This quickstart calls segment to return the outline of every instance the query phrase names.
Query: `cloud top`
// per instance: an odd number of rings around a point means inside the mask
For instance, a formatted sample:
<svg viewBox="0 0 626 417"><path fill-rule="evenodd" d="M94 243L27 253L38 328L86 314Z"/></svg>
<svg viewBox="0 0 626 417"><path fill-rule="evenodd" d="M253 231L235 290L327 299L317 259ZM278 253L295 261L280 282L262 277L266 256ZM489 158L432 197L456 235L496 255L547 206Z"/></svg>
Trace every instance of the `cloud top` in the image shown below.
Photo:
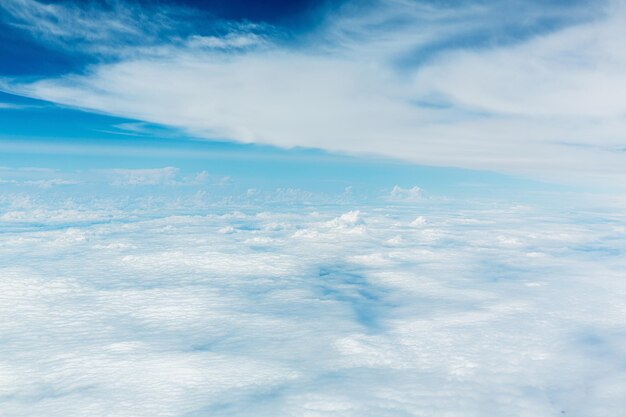
<svg viewBox="0 0 626 417"><path fill-rule="evenodd" d="M2 412L12 416L250 416L291 415L365 417L442 415L486 416L617 415L625 408L624 345L626 245L623 210L585 211L585 223L574 213L498 204L365 205L342 204L317 206L282 206L282 211L258 204L241 213L206 204L192 214L137 205L114 211L96 202L79 208L55 209L55 200L29 204L18 199L6 202L23 214L17 217L0 204L0 332L0 391Z"/></svg>

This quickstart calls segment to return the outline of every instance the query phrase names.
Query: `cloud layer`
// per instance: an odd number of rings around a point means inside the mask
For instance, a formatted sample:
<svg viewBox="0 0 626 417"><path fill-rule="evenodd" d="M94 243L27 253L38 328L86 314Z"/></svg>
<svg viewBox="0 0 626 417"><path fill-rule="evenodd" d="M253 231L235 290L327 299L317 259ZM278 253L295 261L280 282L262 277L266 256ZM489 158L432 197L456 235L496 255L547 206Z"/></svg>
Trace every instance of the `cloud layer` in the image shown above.
<svg viewBox="0 0 626 417"><path fill-rule="evenodd" d="M391 0L358 5L351 3L329 13L317 28L292 37L273 27L249 23L223 22L211 33L200 33L187 25L174 36L177 20L163 19L162 32L150 25L145 43L123 41L139 27L128 28L135 12L127 7L120 15L123 22L112 22L110 13L84 27L99 25L107 39L90 39L80 47L92 54L108 56L102 63L90 66L85 72L36 81L5 83L4 89L70 106L173 126L198 137L270 144L285 147L302 146L354 153L373 153L425 164L493 170L543 179L620 185L626 164L624 70L626 55L623 45L626 17L623 2L575 4L564 6L509 2L449 7L422 2ZM79 36L56 15L78 13L63 6L44 6L58 17L27 11L40 5L32 0L12 0L10 12L38 32ZM80 18L96 18L93 12ZM519 11L512 17L511 7Z"/></svg>
<svg viewBox="0 0 626 417"><path fill-rule="evenodd" d="M216 206L189 215L142 208L119 210L100 206L59 209L19 200L3 202L0 219L0 411L7 416L275 416L425 416L429 415L500 416L610 416L626 407L624 357L626 219L616 214L557 215L538 208L504 205L463 205L400 202L382 207L328 206L317 211L301 207L278 211L258 206L244 213Z"/></svg>

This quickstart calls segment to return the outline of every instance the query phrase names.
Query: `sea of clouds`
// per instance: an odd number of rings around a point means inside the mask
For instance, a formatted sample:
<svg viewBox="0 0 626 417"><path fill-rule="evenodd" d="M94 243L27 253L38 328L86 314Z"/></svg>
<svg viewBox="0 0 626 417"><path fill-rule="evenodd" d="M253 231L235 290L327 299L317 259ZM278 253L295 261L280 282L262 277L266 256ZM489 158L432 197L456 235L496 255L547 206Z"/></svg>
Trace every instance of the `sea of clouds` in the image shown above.
<svg viewBox="0 0 626 417"><path fill-rule="evenodd" d="M626 217L618 212L565 212L532 206L472 202L396 200L374 204L279 205L280 209L260 204L241 209L216 205L189 211L142 208L117 210L99 206L55 207L7 199L0 201L0 416L126 417L191 416L545 416L614 417L626 409Z"/></svg>

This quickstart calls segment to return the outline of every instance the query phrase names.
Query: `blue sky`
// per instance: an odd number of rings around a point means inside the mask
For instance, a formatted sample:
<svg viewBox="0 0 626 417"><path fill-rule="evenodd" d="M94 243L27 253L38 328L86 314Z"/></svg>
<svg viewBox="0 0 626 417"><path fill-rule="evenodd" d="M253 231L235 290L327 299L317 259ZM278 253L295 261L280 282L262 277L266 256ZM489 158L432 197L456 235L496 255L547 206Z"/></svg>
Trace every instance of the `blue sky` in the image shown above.
<svg viewBox="0 0 626 417"><path fill-rule="evenodd" d="M123 148L142 141L140 146L197 147L276 156L275 171L284 163L284 177L299 178L286 160L311 153L321 163L343 158L355 165L369 164L374 184L383 165L389 188L403 180L415 165L415 184L464 182L456 178L469 175L499 184L509 178L510 185L547 183L558 186L621 189L625 154L621 132L625 107L619 94L606 95L623 87L619 42L624 8L620 2L439 2L417 1L319 2L181 2L39 2L32 0L9 0L0 7L2 58L0 62L0 140L4 143L46 143L56 146L67 141L75 147L115 143L126 168L162 161L123 157ZM57 152L35 156L22 151L2 164L37 163L56 165ZM88 159L95 167L111 160L105 154ZM192 161L180 161L182 169L196 169ZM269 171L259 166L254 176L265 176ZM75 169L86 169L80 162L72 162Z"/></svg>
<svg viewBox="0 0 626 417"><path fill-rule="evenodd" d="M10 101L21 107L4 109L0 114L3 137L0 147L0 166L6 168L1 177L30 181L32 172L20 168L45 168L81 181L73 187L66 184L63 188L74 193L83 191L83 181L94 182L98 188L107 185L98 179L97 170L114 169L149 169L175 167L187 176L205 172L215 179L229 178L229 192L243 192L251 188L260 188L267 191L279 188L299 188L325 194L344 194L348 188L367 200L388 194L394 186L412 188L418 184L434 196L485 196L521 199L520 192L527 198L546 198L551 192L568 190L572 187L529 180L491 172L455 168L423 166L404 161L372 155L359 157L304 148L284 149L258 144L239 144L221 140L211 141L201 138L190 137L179 130L134 120L80 111L36 100L4 95L5 103ZM4 182L3 186L19 189L21 183ZM197 184L202 188L211 184Z"/></svg>

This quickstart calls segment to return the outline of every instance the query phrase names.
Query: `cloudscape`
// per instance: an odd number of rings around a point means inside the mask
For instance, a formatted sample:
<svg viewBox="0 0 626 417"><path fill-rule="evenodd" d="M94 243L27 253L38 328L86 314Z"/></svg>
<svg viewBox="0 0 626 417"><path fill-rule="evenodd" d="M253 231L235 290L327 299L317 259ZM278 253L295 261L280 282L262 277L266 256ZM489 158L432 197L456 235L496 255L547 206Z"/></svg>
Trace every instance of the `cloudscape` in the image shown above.
<svg viewBox="0 0 626 417"><path fill-rule="evenodd" d="M0 416L127 417L282 416L403 417L449 416L616 417L626 409L626 5L625 1L600 1L250 0L0 0Z"/></svg>

